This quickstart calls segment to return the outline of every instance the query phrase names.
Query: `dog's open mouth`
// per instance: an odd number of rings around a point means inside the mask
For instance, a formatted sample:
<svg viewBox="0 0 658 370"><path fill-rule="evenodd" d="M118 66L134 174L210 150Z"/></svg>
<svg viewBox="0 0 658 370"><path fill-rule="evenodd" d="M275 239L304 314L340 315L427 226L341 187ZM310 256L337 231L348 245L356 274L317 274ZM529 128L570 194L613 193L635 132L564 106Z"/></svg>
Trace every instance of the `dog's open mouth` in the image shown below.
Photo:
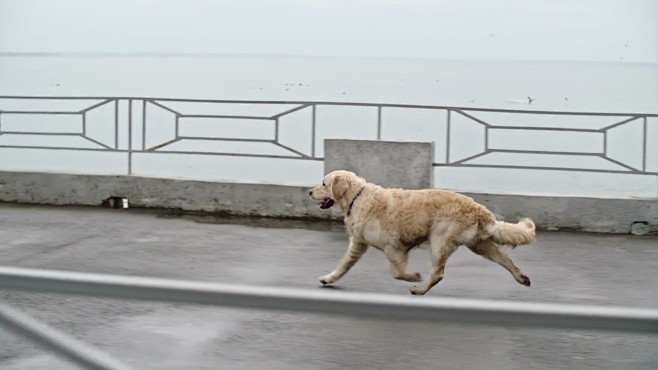
<svg viewBox="0 0 658 370"><path fill-rule="evenodd" d="M333 200L329 198L324 198L326 199L322 199L318 204L319 205L321 209L327 209L333 206L334 205L334 201Z"/></svg>

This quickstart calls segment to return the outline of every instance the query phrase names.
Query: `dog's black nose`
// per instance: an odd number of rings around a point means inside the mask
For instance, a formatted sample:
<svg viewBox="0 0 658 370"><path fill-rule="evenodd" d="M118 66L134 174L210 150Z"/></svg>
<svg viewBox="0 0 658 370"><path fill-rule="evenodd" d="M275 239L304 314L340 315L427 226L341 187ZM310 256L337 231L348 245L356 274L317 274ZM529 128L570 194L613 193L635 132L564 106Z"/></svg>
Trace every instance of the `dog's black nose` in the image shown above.
<svg viewBox="0 0 658 370"><path fill-rule="evenodd" d="M310 194L312 197L312 192L314 191L310 190L309 192L309 196Z"/></svg>

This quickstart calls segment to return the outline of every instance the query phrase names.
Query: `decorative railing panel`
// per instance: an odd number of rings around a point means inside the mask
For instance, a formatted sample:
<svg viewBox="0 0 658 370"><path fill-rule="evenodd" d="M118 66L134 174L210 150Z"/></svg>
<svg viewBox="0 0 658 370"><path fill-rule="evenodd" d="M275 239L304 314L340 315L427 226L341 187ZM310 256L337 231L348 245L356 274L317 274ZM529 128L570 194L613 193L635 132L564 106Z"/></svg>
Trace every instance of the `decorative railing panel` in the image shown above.
<svg viewBox="0 0 658 370"><path fill-rule="evenodd" d="M384 140L417 140L434 142L436 150L434 166L448 168L495 168L609 173L658 176L658 115L641 113L602 113L535 111L418 105L303 101L241 101L128 97L0 97L0 148L86 151L126 153L126 174L133 174L134 154L168 154L270 158L315 161L324 160L323 139L330 138Z"/></svg>

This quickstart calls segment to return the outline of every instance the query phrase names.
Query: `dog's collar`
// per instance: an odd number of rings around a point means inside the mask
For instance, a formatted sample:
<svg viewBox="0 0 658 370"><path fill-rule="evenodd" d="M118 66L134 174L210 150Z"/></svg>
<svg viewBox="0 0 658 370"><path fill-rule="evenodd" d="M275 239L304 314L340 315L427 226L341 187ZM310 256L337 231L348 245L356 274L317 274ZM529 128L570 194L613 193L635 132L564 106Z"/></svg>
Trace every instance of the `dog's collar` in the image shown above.
<svg viewBox="0 0 658 370"><path fill-rule="evenodd" d="M357 198L361 195L365 188L365 186L359 190L349 205L346 216L349 217L351 213L352 208Z"/></svg>

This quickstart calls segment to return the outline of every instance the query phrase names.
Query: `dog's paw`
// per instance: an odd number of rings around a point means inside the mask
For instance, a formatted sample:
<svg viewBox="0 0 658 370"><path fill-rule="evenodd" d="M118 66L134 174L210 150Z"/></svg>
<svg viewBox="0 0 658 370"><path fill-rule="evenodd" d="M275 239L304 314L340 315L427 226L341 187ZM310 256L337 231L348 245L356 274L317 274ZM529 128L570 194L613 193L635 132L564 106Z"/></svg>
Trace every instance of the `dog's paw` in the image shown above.
<svg viewBox="0 0 658 370"><path fill-rule="evenodd" d="M422 281L422 277L420 273L406 273L402 274L395 274L392 276L396 279L405 281L410 282L418 282Z"/></svg>
<svg viewBox="0 0 658 370"><path fill-rule="evenodd" d="M422 281L422 276L420 273L416 272L417 273L410 274L408 282L418 282Z"/></svg>
<svg viewBox="0 0 658 370"><path fill-rule="evenodd" d="M531 282L528 276L524 275L521 275L519 279L516 280L521 284L525 286L531 286Z"/></svg>
<svg viewBox="0 0 658 370"><path fill-rule="evenodd" d="M418 286L413 286L409 288L410 293L413 295L423 295L426 293L426 289L424 287Z"/></svg>
<svg viewBox="0 0 658 370"><path fill-rule="evenodd" d="M326 274L328 275L325 275L318 277L318 280L323 284L321 285L326 285L331 284L335 282L335 279L332 278L331 274Z"/></svg>

